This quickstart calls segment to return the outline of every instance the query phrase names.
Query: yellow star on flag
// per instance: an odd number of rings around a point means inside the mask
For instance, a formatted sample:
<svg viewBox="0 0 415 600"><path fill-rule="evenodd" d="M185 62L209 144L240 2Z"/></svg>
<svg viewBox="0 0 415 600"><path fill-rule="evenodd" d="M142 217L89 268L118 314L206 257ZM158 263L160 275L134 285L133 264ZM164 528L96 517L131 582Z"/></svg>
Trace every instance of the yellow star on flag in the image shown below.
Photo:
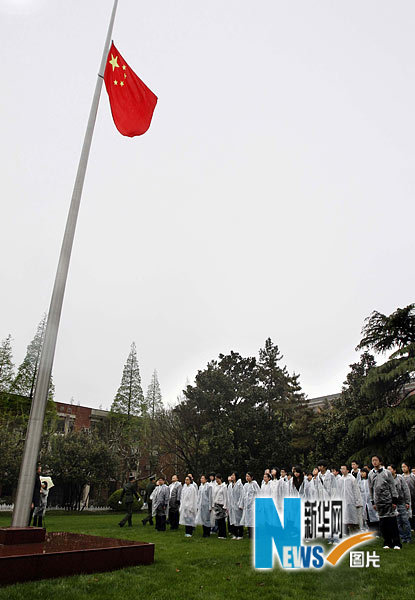
<svg viewBox="0 0 415 600"><path fill-rule="evenodd" d="M126 66L124 65L122 66L123 70L126 70Z"/></svg>
<svg viewBox="0 0 415 600"><path fill-rule="evenodd" d="M112 53L111 55L111 60L109 62L112 66L114 72L116 66L118 69L119 67L117 60L118 62L118 56L114 57Z"/></svg>
<svg viewBox="0 0 415 600"><path fill-rule="evenodd" d="M124 86L124 82L122 80L120 83L121 86Z"/></svg>
<svg viewBox="0 0 415 600"><path fill-rule="evenodd" d="M116 80L114 80L114 85L117 85L118 83L118 81Z"/></svg>

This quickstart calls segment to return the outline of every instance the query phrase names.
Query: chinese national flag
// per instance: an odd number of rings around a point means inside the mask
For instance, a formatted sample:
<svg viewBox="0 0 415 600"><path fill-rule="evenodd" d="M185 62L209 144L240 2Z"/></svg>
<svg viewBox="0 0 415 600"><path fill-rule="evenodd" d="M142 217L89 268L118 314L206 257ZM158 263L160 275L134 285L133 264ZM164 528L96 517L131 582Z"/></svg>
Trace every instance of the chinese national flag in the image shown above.
<svg viewBox="0 0 415 600"><path fill-rule="evenodd" d="M141 80L128 65L112 42L108 56L104 75L104 79L110 102L114 123L121 134L131 137L142 135L148 130L157 101L157 97Z"/></svg>

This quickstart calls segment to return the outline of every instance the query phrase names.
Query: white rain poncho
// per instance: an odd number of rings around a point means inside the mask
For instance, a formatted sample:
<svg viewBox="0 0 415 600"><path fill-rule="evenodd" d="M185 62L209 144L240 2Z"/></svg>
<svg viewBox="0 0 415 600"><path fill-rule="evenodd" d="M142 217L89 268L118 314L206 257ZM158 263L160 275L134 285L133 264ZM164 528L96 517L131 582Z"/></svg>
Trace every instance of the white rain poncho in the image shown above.
<svg viewBox="0 0 415 600"><path fill-rule="evenodd" d="M300 485L298 491L297 488L294 484L294 476L289 480L288 485L288 492L287 492L289 497L304 497L305 493L305 484L306 478L304 478Z"/></svg>
<svg viewBox="0 0 415 600"><path fill-rule="evenodd" d="M393 505L397 503L398 497L398 493L396 488L395 481L390 471L382 467L377 469L373 469L369 472L368 479L370 498L376 506L378 514L380 519L386 517L396 516L397 512Z"/></svg>
<svg viewBox="0 0 415 600"><path fill-rule="evenodd" d="M343 523L346 525L359 525L359 517L357 507L362 507L363 502L358 484L356 478L349 473L345 477L343 474L338 483L338 494L343 503Z"/></svg>
<svg viewBox="0 0 415 600"><path fill-rule="evenodd" d="M169 510L177 513L179 510L180 501L181 497L182 485L180 481L175 481L169 485Z"/></svg>
<svg viewBox="0 0 415 600"><path fill-rule="evenodd" d="M225 483L218 484L216 481L211 487L212 493L212 503L215 516L216 519L226 518L227 500L227 487Z"/></svg>
<svg viewBox="0 0 415 600"><path fill-rule="evenodd" d="M228 486L228 501L229 521L231 525L237 526L241 525L242 512L242 508L239 507L242 505L243 485L240 478L234 485L230 484Z"/></svg>
<svg viewBox="0 0 415 600"><path fill-rule="evenodd" d="M316 500L317 496L316 485L316 481L314 478L309 481L306 477L304 483L304 496L305 500L312 501Z"/></svg>
<svg viewBox="0 0 415 600"><path fill-rule="evenodd" d="M283 510L284 497L288 497L288 481L284 478L279 478L281 479L271 481L271 495L278 510L281 511Z"/></svg>
<svg viewBox="0 0 415 600"><path fill-rule="evenodd" d="M190 484L184 484L182 488L181 498L180 505L180 518L179 523L182 525L195 527L196 523L196 519L198 499L198 490L196 485Z"/></svg>
<svg viewBox="0 0 415 600"><path fill-rule="evenodd" d="M211 487L212 491L212 504L219 504L227 508L227 487L225 483L218 484L216 481Z"/></svg>
<svg viewBox="0 0 415 600"><path fill-rule="evenodd" d="M212 523L212 488L209 483L200 484L198 492L197 514L196 519L196 524L208 527L212 527L214 523L214 517Z"/></svg>
<svg viewBox="0 0 415 600"><path fill-rule="evenodd" d="M407 475L403 474L403 477L407 484L410 492L411 500L410 515L409 513L410 518L415 512L415 474L411 473Z"/></svg>
<svg viewBox="0 0 415 600"><path fill-rule="evenodd" d="M155 487L150 497L152 501L152 516L159 515L163 513L167 516L168 512L169 500L170 491L168 486L166 484L162 484Z"/></svg>
<svg viewBox="0 0 415 600"><path fill-rule="evenodd" d="M241 506L239 507L243 509L240 525L248 527L254 527L254 513L255 499L260 493L260 488L258 484L254 479L250 482L245 483L243 487L242 502Z"/></svg>
<svg viewBox="0 0 415 600"><path fill-rule="evenodd" d="M316 482L317 498L320 500L324 500L337 499L338 497L337 484L336 479L332 473L328 469L323 475L320 471L316 477Z"/></svg>
<svg viewBox="0 0 415 600"><path fill-rule="evenodd" d="M272 487L271 483L273 482L269 481L267 484L265 481L262 481L262 482L259 495L262 497L271 497L272 495Z"/></svg>
<svg viewBox="0 0 415 600"><path fill-rule="evenodd" d="M42 487L41 486L40 493L40 502L38 506L34 507L33 516L45 516L49 491L47 488L46 490Z"/></svg>
<svg viewBox="0 0 415 600"><path fill-rule="evenodd" d="M350 474L357 480L358 484L361 479L361 471L359 467L355 473L352 469L350 472Z"/></svg>
<svg viewBox="0 0 415 600"><path fill-rule="evenodd" d="M363 512L363 518L367 519L371 522L379 522L379 517L377 511L374 509L370 499L369 486L368 479L361 478L359 482L359 487L361 494L362 498Z"/></svg>

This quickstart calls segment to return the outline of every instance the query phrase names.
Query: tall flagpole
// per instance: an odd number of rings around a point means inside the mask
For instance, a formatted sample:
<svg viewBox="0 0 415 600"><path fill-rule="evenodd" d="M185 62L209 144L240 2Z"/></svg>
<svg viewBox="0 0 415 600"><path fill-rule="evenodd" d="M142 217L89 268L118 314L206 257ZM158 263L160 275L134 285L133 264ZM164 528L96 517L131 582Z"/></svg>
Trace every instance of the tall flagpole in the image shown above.
<svg viewBox="0 0 415 600"><path fill-rule="evenodd" d="M72 248L82 192L88 160L107 58L111 40L118 0L114 0L112 12L90 112L71 201L50 305L42 352L40 360L38 376L34 397L32 402L19 478L17 491L17 495L12 518L12 527L24 527L28 525L35 480L35 474L41 439L57 337Z"/></svg>

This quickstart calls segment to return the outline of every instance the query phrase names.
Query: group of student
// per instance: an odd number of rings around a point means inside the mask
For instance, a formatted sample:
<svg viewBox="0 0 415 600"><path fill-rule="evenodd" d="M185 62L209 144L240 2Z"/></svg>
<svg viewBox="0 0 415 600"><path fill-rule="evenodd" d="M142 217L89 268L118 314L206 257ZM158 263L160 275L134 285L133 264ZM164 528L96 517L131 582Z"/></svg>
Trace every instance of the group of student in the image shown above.
<svg viewBox="0 0 415 600"><path fill-rule="evenodd" d="M300 497L310 501L342 500L344 535L372 529L384 538L384 547L400 549L403 543L411 542L414 519L411 508L415 506L415 468L411 469L407 463L401 463L402 473L398 473L396 465L383 463L380 457L372 456L372 466L364 465L361 469L357 462L329 469L326 461L321 461L312 472L304 472L300 466L294 466L291 470L274 468L265 470L260 486L250 472L246 473L244 485L236 472L232 472L225 482L220 474L201 475L199 487L190 473L185 477L183 485L174 474L169 485L162 475L148 498L150 517L155 517L157 531L165 531L167 522L173 530L184 524L186 537L191 537L197 524L203 527L203 538L217 532L218 539L226 539L227 535L236 540L242 540L245 526L251 538L254 525L254 506L256 497L270 497L282 514L285 497ZM328 538L329 543L336 544L339 538Z"/></svg>

